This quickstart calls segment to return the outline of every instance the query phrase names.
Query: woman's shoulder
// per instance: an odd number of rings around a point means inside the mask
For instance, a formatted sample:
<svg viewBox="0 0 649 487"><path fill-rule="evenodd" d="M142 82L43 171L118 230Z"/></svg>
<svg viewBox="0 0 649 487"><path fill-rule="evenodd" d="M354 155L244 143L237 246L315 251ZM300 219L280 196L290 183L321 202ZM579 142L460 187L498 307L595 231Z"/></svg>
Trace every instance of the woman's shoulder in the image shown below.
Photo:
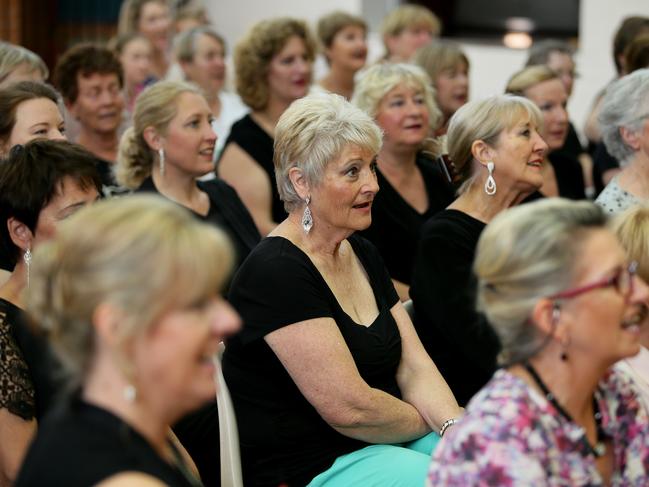
<svg viewBox="0 0 649 487"><path fill-rule="evenodd" d="M619 184L619 175L616 175L599 195L595 201L595 203L602 207L603 210L608 213L616 213L624 211L627 208L641 202L637 197L623 189Z"/></svg>
<svg viewBox="0 0 649 487"><path fill-rule="evenodd" d="M451 240L454 242L457 240L464 242L468 239L476 239L480 234L484 228L485 224L462 211L451 208L446 208L433 216L423 225L421 235L423 239L431 239L439 237L444 240Z"/></svg>

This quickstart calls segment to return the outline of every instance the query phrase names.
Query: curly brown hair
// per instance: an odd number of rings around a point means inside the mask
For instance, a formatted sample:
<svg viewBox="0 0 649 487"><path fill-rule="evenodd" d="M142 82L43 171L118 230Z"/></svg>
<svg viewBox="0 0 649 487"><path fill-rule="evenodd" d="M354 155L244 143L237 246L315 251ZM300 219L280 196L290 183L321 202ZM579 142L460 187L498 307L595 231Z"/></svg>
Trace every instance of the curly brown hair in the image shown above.
<svg viewBox="0 0 649 487"><path fill-rule="evenodd" d="M71 48L62 55L55 66L53 81L67 102L74 103L78 96L77 74L86 77L96 73L103 74L113 74L117 76L120 88L123 88L123 68L118 58L110 49L96 44L88 43L81 43Z"/></svg>
<svg viewBox="0 0 649 487"><path fill-rule="evenodd" d="M236 89L243 101L253 110L260 110L268 106L269 94L267 79L268 69L272 58L281 51L291 37L296 36L303 40L306 48L308 59L313 62L315 56L316 44L312 34L304 21L291 18L276 18L262 21L253 26L247 35L235 48L234 58L236 77Z"/></svg>

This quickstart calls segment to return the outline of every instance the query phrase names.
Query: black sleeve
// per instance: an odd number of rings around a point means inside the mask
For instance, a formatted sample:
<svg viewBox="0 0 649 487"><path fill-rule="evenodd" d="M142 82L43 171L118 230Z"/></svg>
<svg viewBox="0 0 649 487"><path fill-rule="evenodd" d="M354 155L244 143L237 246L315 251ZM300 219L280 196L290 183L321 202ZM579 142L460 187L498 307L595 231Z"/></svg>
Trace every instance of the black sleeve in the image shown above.
<svg viewBox="0 0 649 487"><path fill-rule="evenodd" d="M286 240L280 237L272 237L264 240L251 254L240 268L233 281L230 292L230 302L241 315L244 325L238 336L244 345L285 326L310 319L333 316L330 302L327 296L330 292L320 275L305 255Z"/></svg>
<svg viewBox="0 0 649 487"><path fill-rule="evenodd" d="M477 312L475 306L475 297L476 283L472 270L472 266L475 249L474 244L453 233L448 225L428 226L419 246L411 290L416 316L417 331L424 345L428 349L439 345L438 339L446 346L453 347L445 353L452 353L463 364L465 369L478 373L482 371L489 374L488 380L496 365L496 358L500 348L499 341L497 336L482 314Z"/></svg>
<svg viewBox="0 0 649 487"><path fill-rule="evenodd" d="M22 354L16 343L9 323L5 320L6 315L0 310L0 408L5 408L11 413L26 420L31 420L36 414L34 389L29 371Z"/></svg>

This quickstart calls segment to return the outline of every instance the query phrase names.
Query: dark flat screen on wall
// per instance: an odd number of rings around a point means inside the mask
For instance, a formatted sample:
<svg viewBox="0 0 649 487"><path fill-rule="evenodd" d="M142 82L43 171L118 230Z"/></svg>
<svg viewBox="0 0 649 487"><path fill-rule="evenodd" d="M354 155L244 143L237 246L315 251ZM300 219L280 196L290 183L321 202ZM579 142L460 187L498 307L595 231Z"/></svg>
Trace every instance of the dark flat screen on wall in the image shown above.
<svg viewBox="0 0 649 487"><path fill-rule="evenodd" d="M524 19L522 25L526 24L531 27L530 33L534 37L575 38L578 36L579 18L579 0L423 0L414 2L428 7L442 19L444 26L443 36L475 38L494 38L499 37L512 30L510 23L512 18Z"/></svg>

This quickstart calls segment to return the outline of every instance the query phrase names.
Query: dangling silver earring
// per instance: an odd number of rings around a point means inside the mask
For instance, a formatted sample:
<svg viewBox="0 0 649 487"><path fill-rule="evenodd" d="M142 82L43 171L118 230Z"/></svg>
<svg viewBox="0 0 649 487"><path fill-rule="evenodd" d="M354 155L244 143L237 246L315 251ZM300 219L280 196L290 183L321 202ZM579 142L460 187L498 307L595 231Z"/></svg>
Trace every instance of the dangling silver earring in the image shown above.
<svg viewBox="0 0 649 487"><path fill-rule="evenodd" d="M32 258L32 254L30 248L26 248L28 249L24 252L23 259L26 265L26 274L27 286L29 289L30 283L30 269Z"/></svg>
<svg viewBox="0 0 649 487"><path fill-rule="evenodd" d="M165 153L163 148L161 147L158 151L160 172L161 176L164 176L165 172Z"/></svg>
<svg viewBox="0 0 649 487"><path fill-rule="evenodd" d="M489 161L487 164L488 173L488 177L486 181L484 186L484 190L486 194L491 196L495 194L497 190L495 179L493 178L494 166L493 162Z"/></svg>
<svg viewBox="0 0 649 487"><path fill-rule="evenodd" d="M311 199L308 195L305 201L305 205L301 222L303 228L305 233L308 234L313 226L313 220L311 212L309 206Z"/></svg>
<svg viewBox="0 0 649 487"><path fill-rule="evenodd" d="M125 400L131 403L135 402L135 401L137 397L137 391L134 385L133 384L129 384L123 388L123 396Z"/></svg>

